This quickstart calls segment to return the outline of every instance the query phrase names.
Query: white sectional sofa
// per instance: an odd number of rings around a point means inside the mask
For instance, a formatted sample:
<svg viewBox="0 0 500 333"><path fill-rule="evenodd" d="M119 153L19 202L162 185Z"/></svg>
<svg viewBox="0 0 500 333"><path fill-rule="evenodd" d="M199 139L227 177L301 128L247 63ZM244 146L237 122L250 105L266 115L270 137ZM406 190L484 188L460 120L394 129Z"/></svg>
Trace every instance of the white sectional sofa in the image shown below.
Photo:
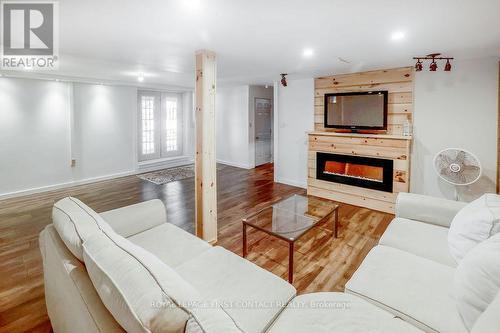
<svg viewBox="0 0 500 333"><path fill-rule="evenodd" d="M480 304L476 322L470 330L464 324L451 287L458 267L447 251L447 226L463 204L414 195L406 194L399 197L396 218L381 239L380 244L372 250L346 287L346 293L315 293L296 296L295 288L282 279L223 248L210 245L167 222L164 206L161 201L155 200L98 214L77 199L66 198L54 204L53 221L40 235L40 244L44 265L46 303L54 332L236 332L378 332L382 333L417 332L489 333L500 332L500 295L488 304Z"/></svg>

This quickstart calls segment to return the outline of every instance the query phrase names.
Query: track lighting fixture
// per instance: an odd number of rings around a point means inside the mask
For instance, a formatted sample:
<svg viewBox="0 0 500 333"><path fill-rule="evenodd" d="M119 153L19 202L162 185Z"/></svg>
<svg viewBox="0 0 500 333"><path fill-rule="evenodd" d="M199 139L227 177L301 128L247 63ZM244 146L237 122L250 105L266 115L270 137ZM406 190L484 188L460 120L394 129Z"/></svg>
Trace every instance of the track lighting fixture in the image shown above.
<svg viewBox="0 0 500 333"><path fill-rule="evenodd" d="M287 86L287 82L286 77L288 74L282 73L281 76L281 83L283 87L286 87Z"/></svg>
<svg viewBox="0 0 500 333"><path fill-rule="evenodd" d="M428 55L424 57L413 57L418 61L415 65L415 71L422 71L423 67L422 59L423 60L431 60L430 67L429 65L429 70L433 72L437 71L438 67L436 60L446 60L446 65L445 63L444 71L451 71L452 66L451 65L450 60L451 60L455 59L451 57L440 57L441 53L434 53Z"/></svg>

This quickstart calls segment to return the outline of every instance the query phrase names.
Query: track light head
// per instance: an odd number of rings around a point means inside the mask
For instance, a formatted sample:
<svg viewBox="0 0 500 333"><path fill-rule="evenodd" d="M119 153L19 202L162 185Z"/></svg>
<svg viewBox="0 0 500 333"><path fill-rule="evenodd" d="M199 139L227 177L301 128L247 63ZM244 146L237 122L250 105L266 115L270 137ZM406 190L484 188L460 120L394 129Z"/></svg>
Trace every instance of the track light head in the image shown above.
<svg viewBox="0 0 500 333"><path fill-rule="evenodd" d="M451 69L452 67L450 62L448 58L444 68L444 71L448 71L447 72L451 71Z"/></svg>
<svg viewBox="0 0 500 333"><path fill-rule="evenodd" d="M418 59L416 64L415 66L415 70L419 72L420 71L422 71L423 67L422 63L420 59Z"/></svg>
<svg viewBox="0 0 500 333"><path fill-rule="evenodd" d="M436 71L438 67L437 64L434 59L433 60L429 67L430 71Z"/></svg>
<svg viewBox="0 0 500 333"><path fill-rule="evenodd" d="M287 85L286 75L287 75L289 74L282 73L281 76L281 83L283 87L286 87Z"/></svg>

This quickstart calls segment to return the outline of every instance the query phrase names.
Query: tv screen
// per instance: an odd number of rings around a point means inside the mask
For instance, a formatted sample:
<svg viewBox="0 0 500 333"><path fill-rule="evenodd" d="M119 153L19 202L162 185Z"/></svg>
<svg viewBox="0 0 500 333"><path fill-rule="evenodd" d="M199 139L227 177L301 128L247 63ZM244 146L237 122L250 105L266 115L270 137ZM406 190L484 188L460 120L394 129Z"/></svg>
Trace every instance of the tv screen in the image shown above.
<svg viewBox="0 0 500 333"><path fill-rule="evenodd" d="M325 128L331 128L348 129L355 130L359 129L372 130L387 130L387 115L388 91L372 91L370 92L338 93L325 95Z"/></svg>

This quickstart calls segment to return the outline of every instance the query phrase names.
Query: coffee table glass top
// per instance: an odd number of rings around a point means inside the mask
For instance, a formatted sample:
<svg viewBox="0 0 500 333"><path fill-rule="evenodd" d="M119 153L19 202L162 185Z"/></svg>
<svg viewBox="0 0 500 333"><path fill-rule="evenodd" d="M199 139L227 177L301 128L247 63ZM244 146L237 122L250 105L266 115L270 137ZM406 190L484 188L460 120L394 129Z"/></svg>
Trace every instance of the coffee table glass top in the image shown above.
<svg viewBox="0 0 500 333"><path fill-rule="evenodd" d="M243 221L247 224L275 235L293 241L302 235L337 209L338 205L333 202L314 197L309 197L301 195L295 195L278 202L269 207L262 210Z"/></svg>

